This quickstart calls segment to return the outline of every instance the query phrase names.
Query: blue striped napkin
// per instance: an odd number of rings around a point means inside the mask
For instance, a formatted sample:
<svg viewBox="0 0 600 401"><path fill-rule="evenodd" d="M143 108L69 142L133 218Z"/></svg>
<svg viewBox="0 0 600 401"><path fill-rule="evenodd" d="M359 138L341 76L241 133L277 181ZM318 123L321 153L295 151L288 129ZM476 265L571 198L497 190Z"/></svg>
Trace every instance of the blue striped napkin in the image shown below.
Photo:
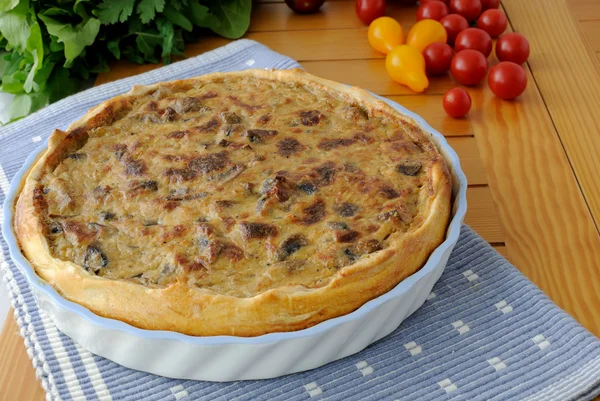
<svg viewBox="0 0 600 401"><path fill-rule="evenodd" d="M128 369L88 352L59 331L37 306L27 282L10 260L4 240L0 263L26 347L49 400L312 400L549 400L586 400L600 394L600 342L554 304L538 289L465 225L445 272L422 307L389 336L355 355L314 370L270 380L224 383L216 383L170 379ZM250 68L298 68L296 62L252 41L240 40L215 51L140 75L90 89L52 105L23 120L3 128L0 134L0 201L4 200L9 182L31 151L56 127L63 129L99 102L129 90L133 84L144 84L189 77L215 71L229 71Z"/></svg>

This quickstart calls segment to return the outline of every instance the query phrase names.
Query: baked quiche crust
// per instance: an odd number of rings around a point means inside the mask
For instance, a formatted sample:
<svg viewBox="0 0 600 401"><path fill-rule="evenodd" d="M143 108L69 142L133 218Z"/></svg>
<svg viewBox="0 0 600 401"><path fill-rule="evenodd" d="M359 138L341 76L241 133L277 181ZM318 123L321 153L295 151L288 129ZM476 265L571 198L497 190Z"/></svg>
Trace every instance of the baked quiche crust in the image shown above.
<svg viewBox="0 0 600 401"><path fill-rule="evenodd" d="M142 329L167 330L198 336L224 335L255 336L271 332L296 331L350 312L387 291L420 268L445 237L451 209L451 185L446 163L426 134L410 119L362 90L323 79L299 70L247 70L142 86L100 104L64 131L54 130L47 146L24 180L15 207L14 229L23 253L38 274L67 299L84 306L100 316L121 320Z"/></svg>

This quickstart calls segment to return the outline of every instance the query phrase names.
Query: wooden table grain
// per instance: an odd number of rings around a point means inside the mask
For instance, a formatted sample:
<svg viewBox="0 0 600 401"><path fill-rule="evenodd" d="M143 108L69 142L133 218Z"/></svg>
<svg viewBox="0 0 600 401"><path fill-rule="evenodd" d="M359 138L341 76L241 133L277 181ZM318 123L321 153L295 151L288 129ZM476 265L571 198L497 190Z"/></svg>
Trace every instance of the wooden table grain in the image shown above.
<svg viewBox="0 0 600 401"><path fill-rule="evenodd" d="M366 29L355 16L353 1L328 1L320 13L303 16L294 14L281 1L268 1L255 4L250 29L246 36L298 60L307 71L326 78L359 86L394 100L425 118L432 126L442 132L459 155L469 181L467 223L537 285L555 302L595 335L600 336L600 180L600 123L597 117L600 113L600 0L503 0L503 7L510 21L510 29L523 33L530 41L532 51L527 67L529 84L525 94L515 101L507 102L494 97L486 84L468 89L473 99L473 108L467 119L451 119L444 114L441 104L442 95L455 84L450 76L432 79L430 87L424 94L416 94L390 80L385 72L383 55L372 50L367 41ZM45 394L36 379L14 320L9 316L0 335L0 400L42 401ZM155 65L141 66L120 62L113 65L111 72L98 76L97 85L159 67ZM389 2L388 15L398 19L406 30L414 23L415 8ZM186 56L194 56L228 43L224 38L210 37L187 47ZM490 63L497 63L492 54Z"/></svg>

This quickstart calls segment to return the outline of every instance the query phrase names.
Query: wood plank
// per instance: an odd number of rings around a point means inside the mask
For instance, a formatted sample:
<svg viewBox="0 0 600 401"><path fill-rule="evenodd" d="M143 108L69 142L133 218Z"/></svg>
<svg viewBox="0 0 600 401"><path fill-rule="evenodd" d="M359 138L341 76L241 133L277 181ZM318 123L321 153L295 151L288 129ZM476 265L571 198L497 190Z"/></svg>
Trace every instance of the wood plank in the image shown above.
<svg viewBox="0 0 600 401"><path fill-rule="evenodd" d="M584 36L591 48L594 53L600 51L600 21L591 21L583 20L585 21L580 21L578 25L580 26Z"/></svg>
<svg viewBox="0 0 600 401"><path fill-rule="evenodd" d="M45 399L45 394L40 382L36 380L35 373L28 356L24 344L23 339L19 334L18 327L13 317L12 309L10 309L2 330L0 337L0 361L4 361L0 365L0 400L41 401Z"/></svg>
<svg viewBox="0 0 600 401"><path fill-rule="evenodd" d="M275 51L285 54L299 61L312 60L339 60L362 59L383 59L384 55L371 48L367 39L367 27L352 29L326 30L289 31L271 32L251 32L245 35L245 39L251 39L266 45ZM228 43L227 39L211 36L186 46L186 54L200 54Z"/></svg>
<svg viewBox="0 0 600 401"><path fill-rule="evenodd" d="M438 95L428 94L425 95L389 96L386 97L400 104L425 119L429 125L447 137L456 136L468 136L472 135L472 129L470 121L466 118L456 119L448 116L443 109L442 103L443 95ZM436 83L445 78L436 78Z"/></svg>
<svg viewBox="0 0 600 401"><path fill-rule="evenodd" d="M368 43L367 36L367 27L354 29L294 31L274 32L260 32L248 33L245 38L255 40L278 52L300 61L307 70L328 71L330 75L338 75L337 81L344 82L355 85L357 80L375 84L384 91L375 91L382 95L405 95L414 93L407 88L392 81L387 75L385 68L384 55L373 50ZM111 72L99 74L96 84L100 84L134 74L139 74L162 66L162 64L137 65L125 61L111 64ZM188 44L185 53L187 57L196 56L231 42L226 39L214 36L207 36L196 43ZM454 84L449 76L433 79L427 94L443 94ZM361 85L367 89L373 90L367 85ZM329 65L330 60L337 63Z"/></svg>
<svg viewBox="0 0 600 401"><path fill-rule="evenodd" d="M417 94L405 86L392 81L386 73L384 59L379 60L317 61L306 61L301 63L303 68L310 73L329 79L363 88L383 96L395 96L399 95L406 96L442 95L456 85L451 77L447 75L431 79L429 88L422 94ZM111 66L111 71L97 75L95 86L162 67L162 64L137 65L124 61ZM461 123L463 133L467 131L468 124ZM189 57L201 54L194 54L190 50Z"/></svg>
<svg viewBox="0 0 600 401"><path fill-rule="evenodd" d="M569 6L574 17L579 21L600 21L600 2L596 1L586 2L577 2L570 0L569 2Z"/></svg>
<svg viewBox="0 0 600 401"><path fill-rule="evenodd" d="M598 116L600 112L600 83L598 66L586 49L580 38L576 22L570 15L565 0L532 0L525 2L518 0L505 0L504 6L510 14L513 27L525 35L531 43L530 67L536 72L535 79L540 89L541 94L567 154L597 227L600 227L600 181L597 176L600 164L600 123ZM596 27L594 31L597 39L597 50L600 50L600 23L593 23Z"/></svg>
<svg viewBox="0 0 600 401"><path fill-rule="evenodd" d="M305 61L300 64L310 73L329 79L348 84L357 86L383 96L402 95L419 96L408 88L393 81L387 74L385 68L385 60L380 59L378 60L323 61ZM450 89L456 85L453 80L448 74L446 76L431 78L429 88L423 93L426 95L443 95Z"/></svg>
<svg viewBox="0 0 600 401"><path fill-rule="evenodd" d="M487 179L484 166L479 151L476 141L473 137L456 137L447 139L450 145L456 152L460 158L461 166L467 177L469 185L483 185L487 184Z"/></svg>
<svg viewBox="0 0 600 401"><path fill-rule="evenodd" d="M505 238L491 192L489 187L486 186L482 187L469 187L467 193L468 210L464 223L468 225L489 243L503 243Z"/></svg>
<svg viewBox="0 0 600 401"><path fill-rule="evenodd" d="M507 249L505 245L493 245L494 250L495 250L499 253L510 262L510 256Z"/></svg>
<svg viewBox="0 0 600 401"><path fill-rule="evenodd" d="M358 19L354 8L343 2L326 2L317 13L303 15L295 13L284 3L277 3L255 4L253 10L249 32L280 31L309 30L340 29L362 28L366 26ZM415 23L417 6L402 5L397 2L387 2L386 15L396 19L403 27L406 34L411 26Z"/></svg>
<svg viewBox="0 0 600 401"><path fill-rule="evenodd" d="M552 121L530 73L528 74L530 84L524 94L518 100L510 102L499 100L486 88L476 88L469 91L473 100L473 111L471 115L474 132L487 173L490 187L503 229L506 246L513 263L554 301L594 334L600 335L600 274L597 264L600 259L600 238ZM568 98L560 106L567 108ZM512 4L512 0L506 0L504 4Z"/></svg>

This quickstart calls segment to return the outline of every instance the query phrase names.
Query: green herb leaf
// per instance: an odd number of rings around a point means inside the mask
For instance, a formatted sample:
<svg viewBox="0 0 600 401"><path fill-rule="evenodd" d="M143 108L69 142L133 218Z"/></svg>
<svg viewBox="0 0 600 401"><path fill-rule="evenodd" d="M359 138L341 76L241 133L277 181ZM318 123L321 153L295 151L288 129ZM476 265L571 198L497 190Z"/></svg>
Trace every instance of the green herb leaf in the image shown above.
<svg viewBox="0 0 600 401"><path fill-rule="evenodd" d="M156 47L162 43L162 39L160 35L139 32L136 39L136 43L139 49L142 53L145 60L150 62L157 63L158 61L155 56L155 51Z"/></svg>
<svg viewBox="0 0 600 401"><path fill-rule="evenodd" d="M113 55L117 60L119 60L121 56L121 54L119 46L120 38L115 39L107 42L107 48Z"/></svg>
<svg viewBox="0 0 600 401"><path fill-rule="evenodd" d="M141 22L145 24L149 23L149 22L155 18L156 12L162 12L164 8L165 4L165 0L141 0L137 6L136 10L140 17Z"/></svg>
<svg viewBox="0 0 600 401"><path fill-rule="evenodd" d="M103 0L103 2L98 5L98 9L95 13L103 24L114 24L118 22L126 22L128 18L132 14L135 0Z"/></svg>
<svg viewBox="0 0 600 401"><path fill-rule="evenodd" d="M186 18L181 12L170 6L166 6L162 14L167 17L172 23L181 27L187 31L191 33L193 26L189 19Z"/></svg>
<svg viewBox="0 0 600 401"><path fill-rule="evenodd" d="M217 24L215 19L211 19L211 23L208 27L216 33L227 38L234 39L241 37L245 33L249 26L252 0L221 1L217 0L212 0L209 5L210 10L217 18L220 23Z"/></svg>
<svg viewBox="0 0 600 401"><path fill-rule="evenodd" d="M144 63L144 59L140 54L140 50L136 47L130 46L123 50L123 54L130 62L138 64L142 64Z"/></svg>
<svg viewBox="0 0 600 401"><path fill-rule="evenodd" d="M100 28L100 20L91 17L87 22L83 22L74 27L68 24L64 24L52 18L39 14L40 19L44 22L49 33L57 37L58 41L64 43L64 53L66 60L64 66L69 67L75 58L81 54L85 47L93 44Z"/></svg>
<svg viewBox="0 0 600 401"><path fill-rule="evenodd" d="M160 33L163 39L162 44L162 51L161 56L165 64L170 63L171 59L170 57L172 52L174 36L174 31L173 26L171 22L162 18L157 20L157 25Z"/></svg>
<svg viewBox="0 0 600 401"><path fill-rule="evenodd" d="M62 67L56 67L47 82L46 89L50 103L59 100L76 92L81 85L81 81L70 75L68 70Z"/></svg>

